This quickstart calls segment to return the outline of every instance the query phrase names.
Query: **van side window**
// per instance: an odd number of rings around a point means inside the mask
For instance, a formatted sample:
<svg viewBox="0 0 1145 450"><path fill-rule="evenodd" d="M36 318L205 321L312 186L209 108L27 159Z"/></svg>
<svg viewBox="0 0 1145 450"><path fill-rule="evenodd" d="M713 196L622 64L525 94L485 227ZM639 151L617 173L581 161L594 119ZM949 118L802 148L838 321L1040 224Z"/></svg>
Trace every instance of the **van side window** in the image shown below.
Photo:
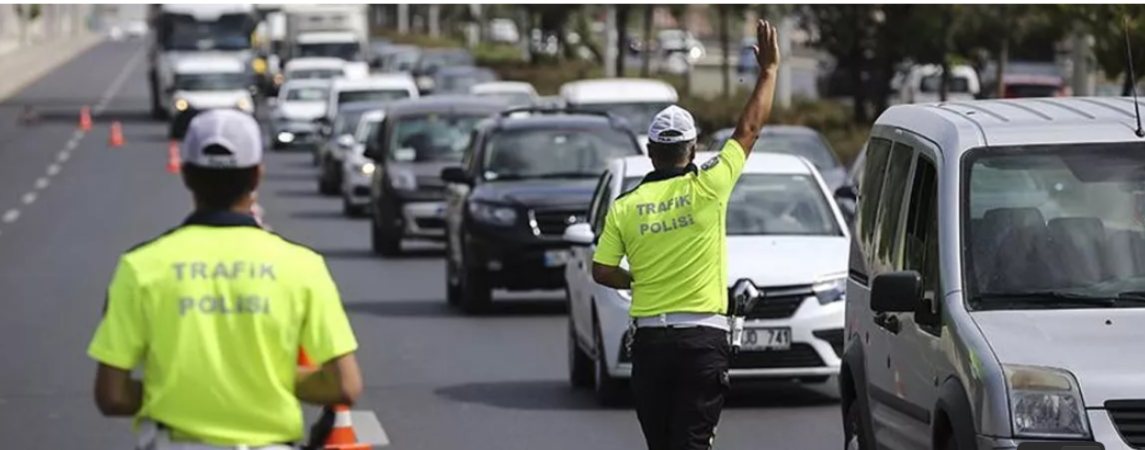
<svg viewBox="0 0 1145 450"><path fill-rule="evenodd" d="M879 209L875 226L878 231L875 246L874 270L879 271L895 270L899 265L899 228L903 203L903 197L907 189L907 179L914 155L914 149L906 145L896 142L892 148L890 157L886 167L886 175L879 200Z"/></svg>
<svg viewBox="0 0 1145 450"><path fill-rule="evenodd" d="M917 270L922 276L924 291L924 298L934 299L938 288L937 222L937 189L936 170L933 164L925 158L919 156L912 187L904 239L903 270Z"/></svg>
<svg viewBox="0 0 1145 450"><path fill-rule="evenodd" d="M875 220L878 209L884 176L892 144L889 140L873 137L867 145L867 153L863 170L862 182L859 186L858 216L856 221L858 232L856 233L860 242L859 247L866 253L871 253L873 241Z"/></svg>
<svg viewBox="0 0 1145 450"><path fill-rule="evenodd" d="M593 231L595 236L599 236L602 234L605 222L605 218L609 209L611 203L612 181L611 173L606 172L601 181L601 186L599 186L595 208L597 209L593 212L592 223Z"/></svg>

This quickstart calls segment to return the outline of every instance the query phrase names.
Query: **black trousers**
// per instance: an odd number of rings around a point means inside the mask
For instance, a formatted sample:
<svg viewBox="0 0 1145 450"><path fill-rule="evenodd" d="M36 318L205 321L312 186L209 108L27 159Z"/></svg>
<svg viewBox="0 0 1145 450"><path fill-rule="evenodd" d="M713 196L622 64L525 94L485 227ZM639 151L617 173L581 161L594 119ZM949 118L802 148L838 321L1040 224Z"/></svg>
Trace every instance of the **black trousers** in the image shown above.
<svg viewBox="0 0 1145 450"><path fill-rule="evenodd" d="M728 374L730 351L727 332L709 327L692 327L688 328L637 328L632 347L632 385L635 407L649 450L708 450L711 446L729 385Z"/></svg>

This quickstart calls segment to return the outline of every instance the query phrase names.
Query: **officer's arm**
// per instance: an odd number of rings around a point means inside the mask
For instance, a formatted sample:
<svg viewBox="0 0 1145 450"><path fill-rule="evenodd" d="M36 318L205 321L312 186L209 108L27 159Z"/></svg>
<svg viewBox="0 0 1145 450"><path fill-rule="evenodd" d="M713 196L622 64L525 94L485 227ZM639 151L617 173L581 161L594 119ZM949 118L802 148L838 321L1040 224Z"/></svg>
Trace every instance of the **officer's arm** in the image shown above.
<svg viewBox="0 0 1145 450"><path fill-rule="evenodd" d="M750 155L760 130L770 117L775 88L775 81L779 60L779 54L777 34L776 29L766 22L761 20L758 24L757 35L757 45L754 50L759 66L759 70L756 83L750 98L741 115L731 138L738 142L743 150L745 157Z"/></svg>
<svg viewBox="0 0 1145 450"><path fill-rule="evenodd" d="M625 255L626 250L621 236L620 227L617 222L620 215L616 209L621 207L614 203L604 217L605 223L602 234L598 238L593 258L592 276L596 283L616 289L630 289L632 281L631 273L619 267L620 262Z"/></svg>
<svg viewBox="0 0 1145 450"><path fill-rule="evenodd" d="M296 397L305 402L322 406L343 404L347 405L355 403L362 392L362 377L354 354L358 346L344 309L337 289L324 261L318 261L313 275L313 282L309 285L307 315L304 320L301 336L301 344L311 358L321 368L316 370L303 370L298 373L295 391Z"/></svg>
<svg viewBox="0 0 1145 450"><path fill-rule="evenodd" d="M141 409L143 396L143 386L139 381L131 378L131 372L101 363L98 366L95 382L95 400L98 408L104 416L115 417L124 417L133 416Z"/></svg>

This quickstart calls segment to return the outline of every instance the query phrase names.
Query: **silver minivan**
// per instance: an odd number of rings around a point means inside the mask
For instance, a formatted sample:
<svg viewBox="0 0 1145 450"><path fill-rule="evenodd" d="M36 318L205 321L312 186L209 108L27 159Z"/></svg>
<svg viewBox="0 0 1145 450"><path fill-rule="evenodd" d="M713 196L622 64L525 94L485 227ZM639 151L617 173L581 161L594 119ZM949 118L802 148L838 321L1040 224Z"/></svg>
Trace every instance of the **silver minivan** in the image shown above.
<svg viewBox="0 0 1145 450"><path fill-rule="evenodd" d="M969 101L892 107L879 117L867 141L849 269L843 361L839 378L847 449L1002 450L1030 441L1100 442L1110 450L1145 449L1145 138L1138 137L1133 99L1104 97Z"/></svg>

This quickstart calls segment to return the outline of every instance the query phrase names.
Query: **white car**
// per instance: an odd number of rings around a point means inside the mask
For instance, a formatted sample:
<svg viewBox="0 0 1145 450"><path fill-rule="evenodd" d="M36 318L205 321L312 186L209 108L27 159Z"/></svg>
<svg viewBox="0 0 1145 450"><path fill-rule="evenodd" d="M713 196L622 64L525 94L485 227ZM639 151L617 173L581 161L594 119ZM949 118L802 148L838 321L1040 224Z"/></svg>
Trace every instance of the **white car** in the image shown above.
<svg viewBox="0 0 1145 450"><path fill-rule="evenodd" d="M793 155L752 153L729 201L727 215L728 286L741 279L749 279L765 296L747 316L742 352L732 358L730 376L734 379L760 378L822 383L838 373L843 335L846 272L850 245L850 232L826 185L810 161ZM631 362L625 343L629 327L630 291L615 290L595 283L591 274L594 236L602 230L606 211L619 195L636 187L653 166L647 157L630 157L613 161L599 183L585 223L572 224L565 232L565 240L575 245L565 273L569 306L569 360L570 380L575 387L595 386L598 400L607 405L622 395L622 385L631 375ZM697 153L697 161L705 161L716 153Z"/></svg>
<svg viewBox="0 0 1145 450"><path fill-rule="evenodd" d="M477 96L490 97L503 99L511 106L525 106L532 105L538 102L539 96L532 84L527 82L513 81L498 81L475 84L470 89L470 94Z"/></svg>
<svg viewBox="0 0 1145 450"><path fill-rule="evenodd" d="M386 102L419 97L419 89L410 74L398 73L393 74L376 74L366 78L355 79L345 78L338 78L333 81L329 97L326 116L328 121L332 123L342 104L357 102Z"/></svg>
<svg viewBox="0 0 1145 450"><path fill-rule="evenodd" d="M169 105L170 115L173 117L190 108L198 110L215 109L236 109L250 114L254 114L254 103L250 89L253 81L241 59L229 56L213 55L203 55L183 58L178 60L174 68L174 83Z"/></svg>
<svg viewBox="0 0 1145 450"><path fill-rule="evenodd" d="M366 145L375 134L379 124L385 119L385 113L381 110L368 112L362 115L354 135L356 142L347 153L343 159L343 171L341 191L343 202L343 214L348 217L356 217L361 216L368 212L370 201L370 191L372 176L377 166L368 158L364 156Z"/></svg>
<svg viewBox="0 0 1145 450"><path fill-rule="evenodd" d="M346 70L347 62L339 58L323 57L301 57L288 60L283 70L285 80L308 79L321 79L330 80L335 78L347 76Z"/></svg>
<svg viewBox="0 0 1145 450"><path fill-rule="evenodd" d="M677 91L669 84L659 80L627 78L605 78L569 82L560 87L560 96L566 106L570 108L608 112L627 121L635 131L642 146L646 147L647 143L646 128L656 114L665 108L676 103L679 99Z"/></svg>
<svg viewBox="0 0 1145 450"><path fill-rule="evenodd" d="M319 124L317 120L325 116L330 86L330 81L318 79L297 79L286 82L280 90L275 102L269 126L274 149L282 149L304 147L312 147L319 144Z"/></svg>

